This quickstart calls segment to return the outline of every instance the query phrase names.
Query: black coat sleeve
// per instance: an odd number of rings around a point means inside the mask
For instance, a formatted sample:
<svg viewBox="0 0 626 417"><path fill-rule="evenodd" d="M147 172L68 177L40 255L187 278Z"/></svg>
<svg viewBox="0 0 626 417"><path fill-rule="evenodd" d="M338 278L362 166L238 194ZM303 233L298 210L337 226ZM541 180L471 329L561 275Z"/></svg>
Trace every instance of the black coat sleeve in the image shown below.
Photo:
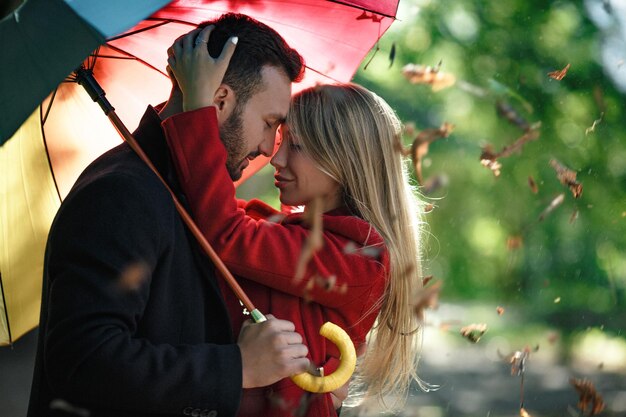
<svg viewBox="0 0 626 417"><path fill-rule="evenodd" d="M237 344L192 343L188 344L165 343L138 335L137 330L150 299L155 272L167 262L167 253L173 252L172 225L177 216L172 204L163 204L169 197L159 183L148 186L140 178L124 173L114 173L92 181L70 196L57 217L50 235L47 259L48 290L46 306L48 319L45 325L44 362L48 383L59 396L73 403L139 414L180 414L186 409L215 410L219 416L236 414L241 393L241 356Z"/></svg>

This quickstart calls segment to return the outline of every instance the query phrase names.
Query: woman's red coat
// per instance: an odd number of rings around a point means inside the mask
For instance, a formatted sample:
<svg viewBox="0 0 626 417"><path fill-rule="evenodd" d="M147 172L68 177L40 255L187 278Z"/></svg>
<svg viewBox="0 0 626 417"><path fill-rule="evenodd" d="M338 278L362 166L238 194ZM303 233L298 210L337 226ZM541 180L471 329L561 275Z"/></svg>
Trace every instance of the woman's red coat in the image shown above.
<svg viewBox="0 0 626 417"><path fill-rule="evenodd" d="M345 329L358 350L375 321L389 272L389 260L381 237L368 223L342 209L323 214L323 246L309 261L305 276L300 280L294 280L296 266L309 232L301 213L284 215L258 200L245 203L236 199L234 187L226 168L226 151L220 139L215 107L204 108L179 114L164 120L163 125L180 181L197 225L238 281L257 309L265 314L270 313L278 318L292 321L309 349L309 356L313 364L324 367L327 374L336 368L339 354L335 346L319 335L319 328L328 320ZM329 394L311 397L307 395L288 378L264 389L245 390L240 415L293 415L299 407L308 407L306 416L327 416L335 414ZM221 278L220 286L231 315L233 330L238 333L243 323L249 317L225 281Z"/></svg>

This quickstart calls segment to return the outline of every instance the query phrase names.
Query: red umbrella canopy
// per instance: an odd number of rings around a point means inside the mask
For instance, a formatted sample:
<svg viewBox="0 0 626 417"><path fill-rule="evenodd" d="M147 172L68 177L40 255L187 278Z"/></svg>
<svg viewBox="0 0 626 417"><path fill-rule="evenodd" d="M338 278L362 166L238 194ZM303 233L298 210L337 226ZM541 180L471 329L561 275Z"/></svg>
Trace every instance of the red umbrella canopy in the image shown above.
<svg viewBox="0 0 626 417"><path fill-rule="evenodd" d="M304 80L294 86L294 92L317 83L342 82L349 81L365 56L394 20L399 0L365 0L343 1L309 0L233 0L221 1L199 0L179 0L171 3L124 34L110 40L90 58L92 66L95 57L94 73L120 117L132 131L137 124L147 104L157 104L167 99L171 85L166 74L166 50L176 38L192 29L197 24L217 17L226 12L237 12L247 14L275 29L304 57L307 67ZM81 87L73 83L63 83L58 89L48 113L49 98L42 104L42 118L46 113L44 133L53 172L61 197L65 196L80 173L89 162L121 140L97 105L93 104ZM267 163L267 158L257 158L245 172L243 181Z"/></svg>

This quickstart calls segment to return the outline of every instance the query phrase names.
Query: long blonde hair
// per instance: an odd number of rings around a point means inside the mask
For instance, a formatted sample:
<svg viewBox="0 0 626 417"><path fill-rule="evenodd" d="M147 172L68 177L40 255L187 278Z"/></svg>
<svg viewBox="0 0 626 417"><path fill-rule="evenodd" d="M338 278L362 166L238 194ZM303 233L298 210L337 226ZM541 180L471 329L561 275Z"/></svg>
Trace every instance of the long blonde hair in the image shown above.
<svg viewBox="0 0 626 417"><path fill-rule="evenodd" d="M300 92L293 98L287 121L291 134L297 137L304 151L315 161L319 168L342 185L345 203L358 216L369 222L382 237L390 257L389 280L383 297L375 307L381 307L377 321L369 336L367 351L357 370L357 376L352 384L358 385L367 396L382 399L389 394L397 397L394 406L401 406L406 398L412 380L423 386L416 371L421 345L422 324L413 310L413 304L422 285L422 274L420 254L421 218L423 210L409 182L408 169L397 147L400 142L401 124L394 112L383 99L361 86L349 83L334 85L319 85Z"/></svg>

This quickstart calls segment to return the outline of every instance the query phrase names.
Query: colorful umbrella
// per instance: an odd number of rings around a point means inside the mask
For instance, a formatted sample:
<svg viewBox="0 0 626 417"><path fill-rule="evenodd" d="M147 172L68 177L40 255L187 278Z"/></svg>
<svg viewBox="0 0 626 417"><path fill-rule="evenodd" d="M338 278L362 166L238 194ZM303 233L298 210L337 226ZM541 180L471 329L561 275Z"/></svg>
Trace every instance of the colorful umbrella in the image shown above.
<svg viewBox="0 0 626 417"><path fill-rule="evenodd" d="M187 32L198 23L218 16L227 11L236 11L250 15L274 28L295 48L303 55L307 63L307 74L299 89L319 82L348 81L366 54L394 20L398 0L327 1L313 0L295 2L282 0L216 1L180 0L172 3L121 36L111 39L94 54L87 65L92 66L94 74L104 88L110 101L116 106L120 117L129 126L135 127L148 102L154 104L164 100L169 92L170 84L165 72L167 47L180 35ZM66 194L78 175L90 161L107 149L119 143L121 139L97 106L93 104L82 88L74 83L63 83L42 105L34 122L43 124L42 132L56 185L61 198ZM1 260L0 271L7 301L9 298L7 284L12 278L5 274L5 261ZM39 300L41 274L39 270L29 278ZM261 167L268 161L257 158L256 163L247 169L247 176ZM16 254L8 259L8 263L25 262ZM11 224L12 220L2 214L1 223ZM22 289L27 275L21 275L19 279ZM41 253L33 253L28 256L42 259ZM27 167L14 167L26 173ZM6 233L2 242L9 242ZM22 217L26 211L17 211ZM32 307L38 312L37 303Z"/></svg>

